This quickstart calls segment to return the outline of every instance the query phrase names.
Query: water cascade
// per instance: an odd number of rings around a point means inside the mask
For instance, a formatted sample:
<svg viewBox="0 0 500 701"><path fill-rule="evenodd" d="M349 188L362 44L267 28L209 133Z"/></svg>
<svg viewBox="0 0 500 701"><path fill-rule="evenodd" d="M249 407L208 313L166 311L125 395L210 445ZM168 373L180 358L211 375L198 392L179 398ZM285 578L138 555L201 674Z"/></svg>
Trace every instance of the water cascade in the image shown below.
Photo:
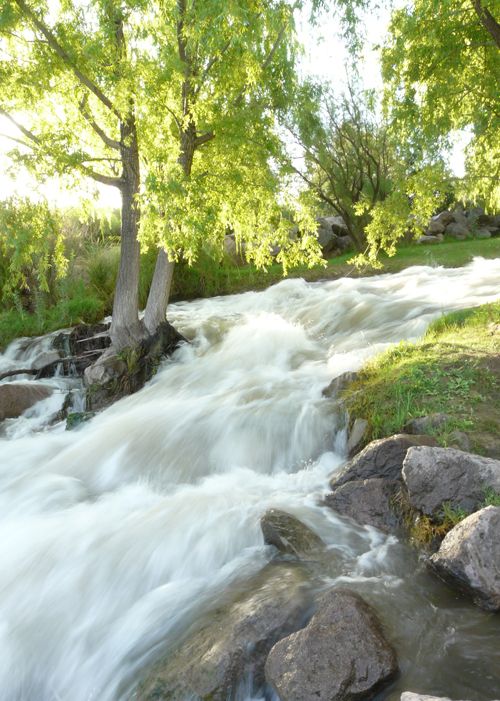
<svg viewBox="0 0 500 701"><path fill-rule="evenodd" d="M301 280L286 280L265 291L171 305L168 318L191 343L180 348L143 390L115 404L76 431L66 432L63 423L49 424L55 408L49 399L30 416L8 421L0 442L0 700L5 701L113 701L129 699L133 682L162 645L173 644L190 623L221 601L230 582L247 580L273 557L273 549L264 545L258 521L267 509L275 506L299 517L328 543L328 555L320 579L323 587L340 581L376 604L398 650L402 674L388 697L396 699L402 689L417 688L447 696L482 701L498 694L500 621L450 593L427 574L410 548L372 528L358 527L317 504L327 489L327 476L344 462L345 435L331 402L322 396L322 390L335 376L358 367L393 342L421 337L430 321L449 310L483 303L499 297L500 261L477 259L464 269L414 268L395 275L308 284ZM0 357L0 367L10 367L24 358L18 341ZM48 379L62 395L66 378Z"/></svg>

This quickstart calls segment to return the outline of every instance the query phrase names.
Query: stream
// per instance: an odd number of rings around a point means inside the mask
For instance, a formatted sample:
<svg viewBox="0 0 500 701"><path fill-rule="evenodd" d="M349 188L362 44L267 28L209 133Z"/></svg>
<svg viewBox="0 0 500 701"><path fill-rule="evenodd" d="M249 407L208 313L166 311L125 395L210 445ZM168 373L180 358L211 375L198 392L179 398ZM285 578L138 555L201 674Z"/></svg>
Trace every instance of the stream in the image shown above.
<svg viewBox="0 0 500 701"><path fill-rule="evenodd" d="M318 588L340 584L362 594L376 609L398 654L402 676L379 697L396 701L404 689L475 701L500 698L500 618L478 609L427 574L416 553L393 537L358 525L317 504L328 489L328 476L345 462L346 436L331 400L322 397L322 389L343 372L357 369L368 359L399 340L421 338L429 323L446 311L480 304L500 298L500 260L477 259L461 270L418 266L393 275L315 283L288 279L264 291L170 305L169 320L191 343L178 349L142 391L120 401L77 430L65 432L63 422L50 423L71 388L78 406L78 381L70 378L52 378L42 381L56 388L54 394L16 420L5 420L0 445L0 701L126 701L142 671L163 644L173 645L189 624L221 602L230 583L243 583L273 558L275 551L264 543L258 520L270 506L286 510L313 528L329 544L318 577ZM28 343L14 342L0 358L0 369L21 366L51 348L50 336ZM245 699L271 699L269 692L254 690Z"/></svg>

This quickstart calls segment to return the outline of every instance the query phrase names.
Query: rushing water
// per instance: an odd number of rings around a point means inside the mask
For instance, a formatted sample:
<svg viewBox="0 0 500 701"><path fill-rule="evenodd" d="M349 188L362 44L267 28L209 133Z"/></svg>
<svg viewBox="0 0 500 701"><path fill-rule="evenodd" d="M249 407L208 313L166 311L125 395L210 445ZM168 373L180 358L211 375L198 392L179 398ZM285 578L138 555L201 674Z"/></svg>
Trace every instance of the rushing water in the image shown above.
<svg viewBox="0 0 500 701"><path fill-rule="evenodd" d="M500 261L478 260L459 271L420 266L391 276L308 284L300 280L287 280L265 291L172 305L168 318L192 343L179 349L144 390L117 403L77 431L65 432L62 424L40 429L55 409L49 402L31 423L24 417L10 423L0 445L0 693L1 701L112 701L128 698L130 685L161 642L172 643L198 615L220 601L229 582L248 578L274 556L263 543L258 520L270 506L285 509L313 527L329 545L319 578L323 587L340 582L363 594L378 610L399 654L402 677L385 695L395 699L404 688L480 701L500 697L499 619L476 608L427 575L416 555L395 539L370 528L361 528L316 504L327 488L327 476L342 464L345 435L338 425L332 405L320 392L337 374L354 369L392 342L420 337L430 321L446 310L483 303L499 297ZM21 361L23 352L17 345L0 358L0 368Z"/></svg>

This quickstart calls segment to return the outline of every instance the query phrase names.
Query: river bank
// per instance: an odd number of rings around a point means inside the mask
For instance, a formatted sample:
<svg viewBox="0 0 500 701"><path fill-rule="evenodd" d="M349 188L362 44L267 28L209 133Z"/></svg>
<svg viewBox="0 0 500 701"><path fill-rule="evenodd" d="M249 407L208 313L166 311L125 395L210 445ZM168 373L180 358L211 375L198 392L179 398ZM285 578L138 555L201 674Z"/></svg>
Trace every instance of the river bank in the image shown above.
<svg viewBox="0 0 500 701"><path fill-rule="evenodd" d="M416 552L399 538L356 522L324 506L329 480L346 463L346 427L333 400L322 393L331 380L347 371L358 372L367 360L394 343L419 339L442 312L494 301L498 296L499 261L478 261L461 270L419 268L389 276L315 283L289 279L265 291L172 305L169 321L191 342L180 347L142 391L121 400L73 432L51 419L57 410L51 405L34 415L7 422L0 444L0 551L4 564L0 578L4 596L0 604L4 663L0 668L0 691L4 698L85 701L91 697L112 701L129 699L136 684L159 658L180 648L186 637L247 601L264 606L275 573L266 566L295 567L264 539L260 520L272 509L284 511L307 525L326 544L319 555L308 557L306 572L286 575L299 586L302 580L315 599L330 589L347 588L367 601L383 624L384 634L397 651L400 674L383 692L383 698L398 699L401 692L411 690L476 701L494 700L497 687L499 620L453 592L428 571ZM238 699L275 699L269 687L252 684L251 668L234 695ZM61 383L65 378L46 378L42 385Z"/></svg>

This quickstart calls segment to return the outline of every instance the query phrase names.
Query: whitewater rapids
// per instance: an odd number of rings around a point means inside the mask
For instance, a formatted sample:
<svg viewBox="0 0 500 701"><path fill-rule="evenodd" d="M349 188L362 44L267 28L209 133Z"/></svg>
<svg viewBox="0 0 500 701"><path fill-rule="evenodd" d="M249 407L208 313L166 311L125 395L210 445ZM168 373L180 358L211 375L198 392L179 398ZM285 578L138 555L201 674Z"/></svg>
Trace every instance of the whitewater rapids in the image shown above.
<svg viewBox="0 0 500 701"><path fill-rule="evenodd" d="M500 690L500 627L497 619L452 596L440 583L430 578L407 547L371 528L358 527L316 504L327 489L327 476L344 462L345 437L331 403L321 391L337 374L357 369L370 357L399 340L420 338L431 321L449 310L480 304L500 298L500 260L477 259L463 269L417 267L392 275L309 284L301 280L286 280L262 292L170 305L169 320L191 343L180 348L142 391L115 404L77 431L65 432L63 424L49 426L49 420L60 406L64 379L45 380L56 387L56 395L16 421L7 421L0 447L0 701L125 701L145 664L153 658L160 644L173 644L191 622L222 600L228 583L247 579L273 557L272 549L264 545L258 520L269 507L280 507L309 524L328 544L331 558L322 575L325 585L341 581L375 604L399 653L402 675L387 697L397 699L402 688L477 701L495 698ZM23 353L15 343L0 358L0 368L22 363Z"/></svg>

